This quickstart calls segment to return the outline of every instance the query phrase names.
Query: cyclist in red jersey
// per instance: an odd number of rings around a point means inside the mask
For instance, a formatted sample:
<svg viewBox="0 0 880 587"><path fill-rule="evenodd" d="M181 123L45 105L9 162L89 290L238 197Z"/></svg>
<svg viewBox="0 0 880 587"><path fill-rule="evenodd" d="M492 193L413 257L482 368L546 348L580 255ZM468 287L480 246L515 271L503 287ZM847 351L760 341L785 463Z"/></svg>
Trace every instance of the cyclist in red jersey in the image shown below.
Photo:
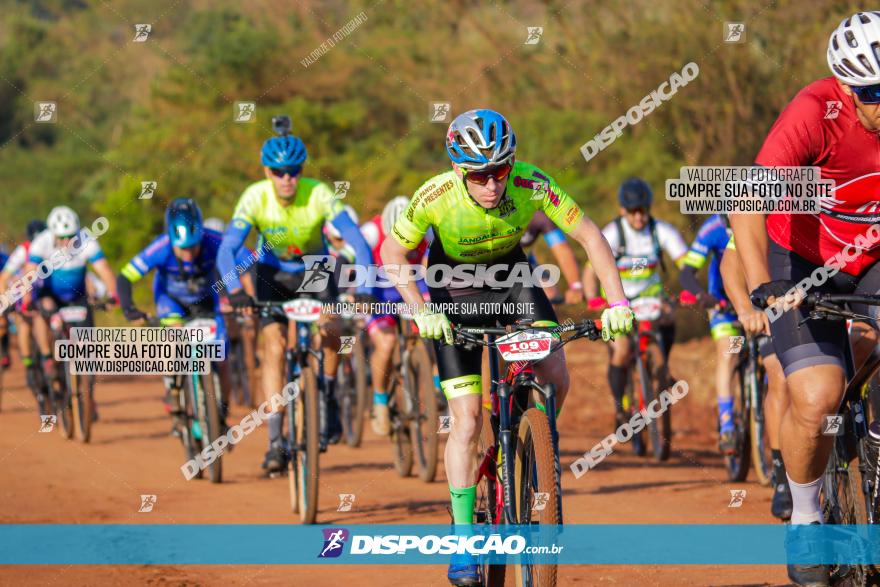
<svg viewBox="0 0 880 587"><path fill-rule="evenodd" d="M822 178L834 180L835 190L818 215L776 213L768 215L731 215L732 225L753 300L771 304L835 255L843 252L840 270L819 286L816 280L811 291L868 294L880 294L880 243L871 244L854 256L848 246L858 241L872 243L871 233L880 229L880 97L880 12L862 12L845 19L830 37L827 58L834 77L819 80L802 89L778 117L755 161L760 166L819 166ZM781 445L793 499L792 524L822 523L819 497L823 474L835 437L821 434L824 415L835 413L844 391L846 328L842 321L811 320L800 324L808 314L795 303L793 308L784 312L769 325L790 393L790 406L781 423ZM830 566L824 565L788 565L789 576L796 584L829 585ZM876 308L854 305L854 311L877 317Z"/></svg>

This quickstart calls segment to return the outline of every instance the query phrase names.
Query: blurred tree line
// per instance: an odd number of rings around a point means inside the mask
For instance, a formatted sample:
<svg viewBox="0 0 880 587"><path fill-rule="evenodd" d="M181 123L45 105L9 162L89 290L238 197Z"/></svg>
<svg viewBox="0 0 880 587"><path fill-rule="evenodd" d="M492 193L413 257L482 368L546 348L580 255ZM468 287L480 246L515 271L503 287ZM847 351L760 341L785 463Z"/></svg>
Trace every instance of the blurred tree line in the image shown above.
<svg viewBox="0 0 880 587"><path fill-rule="evenodd" d="M111 226L100 242L117 267L161 230L163 206L174 196L195 196L207 215L228 219L239 195L249 183L262 178L258 149L271 134L270 116L286 112L309 149L308 176L352 182L347 200L365 217L378 212L391 196L412 193L425 179L449 166L443 147L446 125L430 122L430 102L450 102L452 114L476 107L496 108L510 118L519 138L518 156L551 172L600 225L616 214L616 186L629 175L642 175L654 185L658 215L679 225L690 237L703 217L685 218L661 196L665 179L677 176L680 165L749 165L777 114L802 86L829 74L824 58L828 35L843 17L859 9L853 2L813 0L747 1L676 0L483 2L463 0L314 1L224 0L159 3L148 0L4 0L0 4L0 222L0 240L8 246L20 239L24 223L61 203L72 205L86 222L103 213ZM587 163L578 149L691 60L699 64L700 76ZM368 19L307 68L300 62L363 10ZM35 101L58 102L57 124L34 123ZM233 122L234 102L256 101L257 123ZM745 43L723 43L725 20L746 23ZM156 198L139 201L140 181L158 181ZM133 42L136 23L152 24L147 42ZM544 27L539 43L526 46L527 27Z"/></svg>

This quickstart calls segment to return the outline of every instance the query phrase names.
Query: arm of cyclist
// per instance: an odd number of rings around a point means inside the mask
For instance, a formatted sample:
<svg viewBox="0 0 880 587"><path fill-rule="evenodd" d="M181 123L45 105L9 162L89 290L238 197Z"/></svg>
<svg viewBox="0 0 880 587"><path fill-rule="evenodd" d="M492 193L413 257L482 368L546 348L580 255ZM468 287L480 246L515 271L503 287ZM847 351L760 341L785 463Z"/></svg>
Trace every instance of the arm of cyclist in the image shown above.
<svg viewBox="0 0 880 587"><path fill-rule="evenodd" d="M728 248L722 257L720 267L725 292L730 300L746 333L752 335L763 333L769 335L769 324L766 313L753 307L750 298L745 276L738 251L732 248Z"/></svg>
<svg viewBox="0 0 880 587"><path fill-rule="evenodd" d="M760 286L771 281L767 259L768 247L768 238L765 226L765 214L733 214L729 216L737 249L745 275L747 286L751 292Z"/></svg>
<svg viewBox="0 0 880 587"><path fill-rule="evenodd" d="M117 281L112 269L106 258L102 257L92 262L92 265L96 273L107 289L108 298L115 302L119 300L117 288Z"/></svg>
<svg viewBox="0 0 880 587"><path fill-rule="evenodd" d="M422 337L437 339L443 338L447 344L452 344L453 338L451 324L445 314L431 311L426 305L418 286L416 280L409 279L404 282L398 282L397 287L405 303L416 309L414 313L414 319ZM395 265L402 266L407 264L407 253L412 249L407 249L394 238L385 238L380 251L380 255L385 265Z"/></svg>
<svg viewBox="0 0 880 587"><path fill-rule="evenodd" d="M574 252L571 246L566 239L564 233L558 228L544 234L543 237L557 261L569 287L565 294L565 303L578 303L584 299L584 287L578 275L578 267Z"/></svg>
<svg viewBox="0 0 880 587"><path fill-rule="evenodd" d="M230 303L235 307L248 307L251 303L251 298L244 289L236 265L236 260L240 254L251 228L251 223L239 218L234 218L225 232L217 254L217 268L223 283L229 293Z"/></svg>
<svg viewBox="0 0 880 587"><path fill-rule="evenodd" d="M343 240L354 248L355 252L355 262L362 267L368 267L373 264L372 253L370 247L366 241L358 226L349 215L347 211L343 210L333 218L331 222L342 236ZM371 289L366 285L359 285L356 291L359 294L367 294L371 293Z"/></svg>
<svg viewBox="0 0 880 587"><path fill-rule="evenodd" d="M609 340L617 335L627 333L632 329L633 321L633 315L629 307L629 302L625 296L614 256L608 242L594 222L584 215L580 222L568 233L583 246L605 292L611 307L603 310L601 318L603 340Z"/></svg>
<svg viewBox="0 0 880 587"><path fill-rule="evenodd" d="M697 273L698 269L686 261L679 274L679 281L682 288L686 291L692 294L703 307L710 308L715 306L720 302L716 298L706 291L699 282L697 278Z"/></svg>

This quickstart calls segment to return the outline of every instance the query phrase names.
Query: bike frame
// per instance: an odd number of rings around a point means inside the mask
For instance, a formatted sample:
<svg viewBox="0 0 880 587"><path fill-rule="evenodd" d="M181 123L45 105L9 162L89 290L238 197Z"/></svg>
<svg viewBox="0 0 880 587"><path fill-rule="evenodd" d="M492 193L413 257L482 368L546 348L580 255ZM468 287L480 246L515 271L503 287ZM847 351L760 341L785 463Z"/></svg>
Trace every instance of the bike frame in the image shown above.
<svg viewBox="0 0 880 587"><path fill-rule="evenodd" d="M500 379L500 357L495 345L496 335L488 335L490 378L490 399L492 406L490 421L493 429L494 445L487 448L478 470L477 485L485 475L495 483L495 523L503 519L508 525L516 522L516 498L513 484L515 463L514 452L515 443L514 434L522 412L515 409L514 403L518 390L538 391L543 396L553 441L554 463L557 475L557 479L561 479L561 469L558 446L558 432L556 426L556 402L555 387L551 385L546 389L537 383L532 362L527 362L523 365L509 364L505 378ZM496 467L499 447L501 452L502 482L499 483ZM562 524L561 491L557 491L557 507Z"/></svg>

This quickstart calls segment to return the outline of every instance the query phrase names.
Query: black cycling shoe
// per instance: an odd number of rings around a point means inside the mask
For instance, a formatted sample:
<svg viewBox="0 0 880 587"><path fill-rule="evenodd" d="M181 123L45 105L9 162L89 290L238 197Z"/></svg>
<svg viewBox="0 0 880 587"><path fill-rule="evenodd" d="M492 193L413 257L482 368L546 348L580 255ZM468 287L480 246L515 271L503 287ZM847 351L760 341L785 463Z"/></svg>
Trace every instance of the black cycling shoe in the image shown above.
<svg viewBox="0 0 880 587"><path fill-rule="evenodd" d="M771 503L771 514L775 517L781 520L786 521L790 519L793 511L793 504L792 497L787 480L777 483L774 475L774 491Z"/></svg>
<svg viewBox="0 0 880 587"><path fill-rule="evenodd" d="M805 587L817 587L830 586L831 565L818 564L787 564L788 577L797 585ZM797 538L792 534L787 534L785 545L788 558L798 557L810 552L816 545L811 545L802 538ZM809 525L817 525L821 523L817 521ZM795 526L790 526L789 530L794 530Z"/></svg>
<svg viewBox="0 0 880 587"><path fill-rule="evenodd" d="M268 473L275 473L283 471L287 466L288 456L288 452L285 448L282 442L276 442L271 444L269 449L266 453L262 468L267 470Z"/></svg>
<svg viewBox="0 0 880 587"><path fill-rule="evenodd" d="M797 585L804 587L817 587L830 586L830 566L826 565L805 565L789 564L787 567L788 577Z"/></svg>

